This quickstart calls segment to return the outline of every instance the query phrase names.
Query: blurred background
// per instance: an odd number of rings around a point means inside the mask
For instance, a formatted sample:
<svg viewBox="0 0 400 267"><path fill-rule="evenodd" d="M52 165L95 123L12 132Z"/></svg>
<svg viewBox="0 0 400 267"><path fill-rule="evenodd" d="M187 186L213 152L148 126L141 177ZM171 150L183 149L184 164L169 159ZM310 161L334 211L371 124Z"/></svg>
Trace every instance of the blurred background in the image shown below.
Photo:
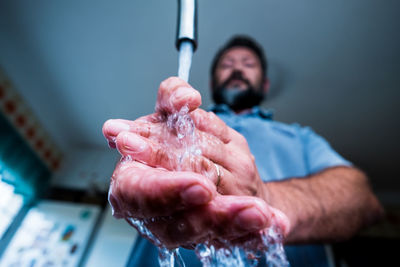
<svg viewBox="0 0 400 267"><path fill-rule="evenodd" d="M47 0L25 1L2 0L0 4L0 143L1 197L0 252L5 267L17 257L11 248L18 249L18 235L28 219L38 222L34 212L41 212L47 221L51 221L42 232L46 232L46 238L61 234L66 239L60 253L76 257L68 266L82 265L95 266L97 261L105 263L105 258L119 258L119 265L124 266L137 234L123 222L112 219L106 197L109 180L118 157L117 153L108 148L101 131L102 124L109 118L133 119L153 112L158 86L162 80L177 74L178 54L175 45L177 17L177 0L128 1L84 0L57 1ZM400 138L400 41L399 0L316 1L200 0L198 4L198 48L193 58L190 82L202 94L203 108L210 106L209 70L212 57L221 45L234 34L247 34L259 41L265 49L269 62L270 93L264 106L275 110L275 120L310 126L329 141L336 150L368 174L372 187L387 210L387 218L380 224L365 230L352 240L332 246L336 266L366 266L375 261L366 259L368 249L379 247L387 252L400 242L400 180L398 176ZM30 246L43 249L36 233ZM82 230L81 240L73 238ZM106 253L121 253L118 257Z"/></svg>

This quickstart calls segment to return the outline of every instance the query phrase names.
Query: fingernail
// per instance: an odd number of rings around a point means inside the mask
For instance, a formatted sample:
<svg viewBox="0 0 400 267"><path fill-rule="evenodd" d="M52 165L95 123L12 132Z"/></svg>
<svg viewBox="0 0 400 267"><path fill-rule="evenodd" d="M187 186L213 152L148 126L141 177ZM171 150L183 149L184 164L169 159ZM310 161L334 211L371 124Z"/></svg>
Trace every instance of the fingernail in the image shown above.
<svg viewBox="0 0 400 267"><path fill-rule="evenodd" d="M136 153L142 152L147 148L148 144L141 138L133 134L127 133L123 136L123 143L124 149L128 150L128 151Z"/></svg>
<svg viewBox="0 0 400 267"><path fill-rule="evenodd" d="M114 132L130 131L130 126L127 124L117 120L110 120L108 123L108 127L113 129L111 130Z"/></svg>
<svg viewBox="0 0 400 267"><path fill-rule="evenodd" d="M211 194L208 189L198 184L189 187L184 190L181 194L182 199L188 204L195 205L202 205L208 203L211 199Z"/></svg>
<svg viewBox="0 0 400 267"><path fill-rule="evenodd" d="M235 222L238 226L249 231L253 231L260 230L266 227L266 219L264 215L255 207L251 207L245 209L241 211L236 215Z"/></svg>

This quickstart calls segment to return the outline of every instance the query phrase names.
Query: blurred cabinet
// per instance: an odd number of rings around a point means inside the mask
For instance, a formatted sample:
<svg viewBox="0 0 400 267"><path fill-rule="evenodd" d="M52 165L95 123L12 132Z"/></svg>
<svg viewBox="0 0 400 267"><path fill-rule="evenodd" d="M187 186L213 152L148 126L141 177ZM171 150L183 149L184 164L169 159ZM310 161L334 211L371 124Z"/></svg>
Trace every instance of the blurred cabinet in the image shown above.
<svg viewBox="0 0 400 267"><path fill-rule="evenodd" d="M0 267L19 266L27 266L31 267L40 266L78 266L84 255L90 239L101 211L100 207L95 205L83 204L55 201L44 200L39 202L29 210L7 247L0 261Z"/></svg>

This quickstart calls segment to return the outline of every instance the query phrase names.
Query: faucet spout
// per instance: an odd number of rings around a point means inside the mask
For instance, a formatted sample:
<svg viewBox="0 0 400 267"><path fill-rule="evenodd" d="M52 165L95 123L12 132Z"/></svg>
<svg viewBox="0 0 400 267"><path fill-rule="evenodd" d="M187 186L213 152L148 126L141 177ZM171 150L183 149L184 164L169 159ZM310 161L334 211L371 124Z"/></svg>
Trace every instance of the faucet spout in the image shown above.
<svg viewBox="0 0 400 267"><path fill-rule="evenodd" d="M192 42L193 51L195 51L197 47L197 0L178 0L178 17L176 43L176 47L179 51L182 42L187 41Z"/></svg>

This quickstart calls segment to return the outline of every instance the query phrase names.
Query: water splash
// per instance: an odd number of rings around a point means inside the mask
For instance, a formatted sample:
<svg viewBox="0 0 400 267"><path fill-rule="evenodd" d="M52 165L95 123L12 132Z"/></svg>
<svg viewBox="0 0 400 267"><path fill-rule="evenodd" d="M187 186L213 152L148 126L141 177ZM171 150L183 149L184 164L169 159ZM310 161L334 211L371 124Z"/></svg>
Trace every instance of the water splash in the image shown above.
<svg viewBox="0 0 400 267"><path fill-rule="evenodd" d="M202 152L198 143L198 139L196 136L194 123L189 113L189 109L187 106L183 106L180 111L169 115L167 118L167 129L175 133L177 141L176 147L178 151L177 155L178 161L177 171L181 171L184 160L188 159L193 160L195 156L200 156ZM172 145L168 142L165 146L169 147Z"/></svg>
<svg viewBox="0 0 400 267"><path fill-rule="evenodd" d="M268 245L268 251L265 252L266 259L266 263L271 267L278 266L290 266L285 253L283 245L283 236L280 229L275 225L272 225L271 227L267 229L267 233L266 233L262 235L263 243L267 245Z"/></svg>
<svg viewBox="0 0 400 267"><path fill-rule="evenodd" d="M147 222L147 220L141 220L130 217L126 219L141 233L141 235L147 238L153 242L153 244L157 246L158 250L158 259L160 267L174 267L176 262L178 267L185 267L185 265L178 248L170 250L163 245L149 230L145 225ZM155 219L151 217L150 221L154 221Z"/></svg>
<svg viewBox="0 0 400 267"><path fill-rule="evenodd" d="M286 267L290 266L289 262L287 261L285 252L282 243L282 236L279 229L273 226L261 232L260 233L261 242L257 236L255 239L246 241L240 244L232 244L227 241L220 247L216 248L214 245L205 243L206 244L198 244L195 250L197 255L204 267L210 267L247 266L253 267L258 266L259 262L263 262L270 267ZM255 245L254 242L260 242Z"/></svg>

